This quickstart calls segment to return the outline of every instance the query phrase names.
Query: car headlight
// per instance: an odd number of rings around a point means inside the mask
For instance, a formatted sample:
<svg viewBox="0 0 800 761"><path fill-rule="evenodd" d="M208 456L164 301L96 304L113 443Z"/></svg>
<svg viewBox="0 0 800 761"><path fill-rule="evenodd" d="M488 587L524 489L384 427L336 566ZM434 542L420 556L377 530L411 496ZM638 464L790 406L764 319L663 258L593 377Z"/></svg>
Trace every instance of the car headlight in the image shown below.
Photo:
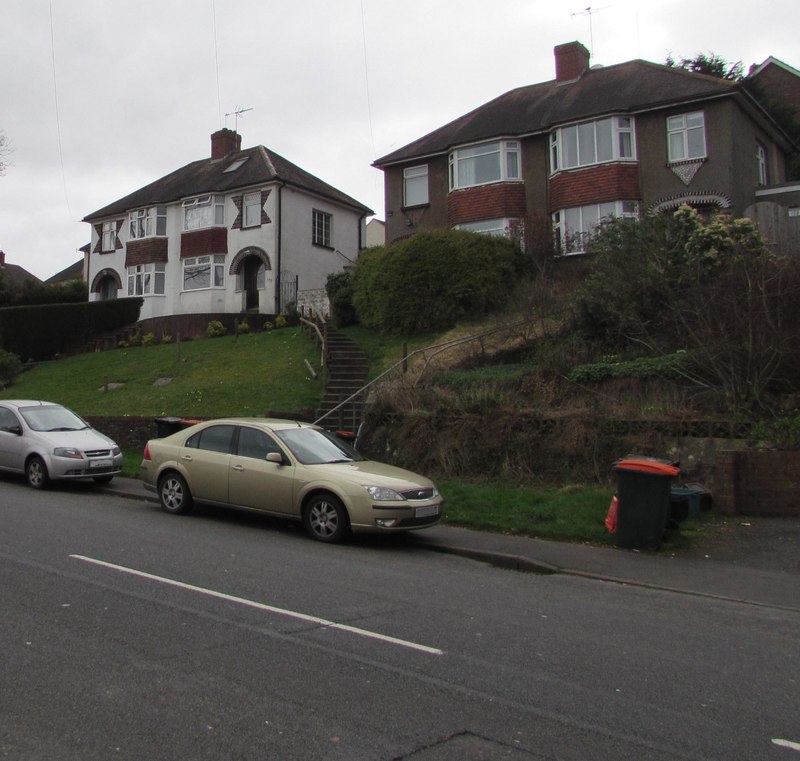
<svg viewBox="0 0 800 761"><path fill-rule="evenodd" d="M374 501L405 501L404 497L394 490L387 487L377 486L365 486L365 488Z"/></svg>
<svg viewBox="0 0 800 761"><path fill-rule="evenodd" d="M54 449L54 455L60 457L75 459L83 459L82 453L78 449L72 448L59 447Z"/></svg>
<svg viewBox="0 0 800 761"><path fill-rule="evenodd" d="M112 449L112 456L116 457L117 456L121 454L121 451L119 446L114 446Z"/></svg>

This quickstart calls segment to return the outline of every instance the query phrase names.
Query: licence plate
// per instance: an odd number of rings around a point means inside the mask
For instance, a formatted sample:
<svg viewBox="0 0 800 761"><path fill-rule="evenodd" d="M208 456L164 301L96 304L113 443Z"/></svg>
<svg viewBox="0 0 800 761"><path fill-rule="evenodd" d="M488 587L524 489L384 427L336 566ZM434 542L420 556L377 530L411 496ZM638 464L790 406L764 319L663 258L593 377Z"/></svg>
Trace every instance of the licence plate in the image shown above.
<svg viewBox="0 0 800 761"><path fill-rule="evenodd" d="M113 466L113 459L101 459L99 460L93 460L89 461L88 465L90 469L99 468L109 468Z"/></svg>
<svg viewBox="0 0 800 761"><path fill-rule="evenodd" d="M435 505L431 506L416 508L415 513L415 517L420 518L439 514L439 507Z"/></svg>

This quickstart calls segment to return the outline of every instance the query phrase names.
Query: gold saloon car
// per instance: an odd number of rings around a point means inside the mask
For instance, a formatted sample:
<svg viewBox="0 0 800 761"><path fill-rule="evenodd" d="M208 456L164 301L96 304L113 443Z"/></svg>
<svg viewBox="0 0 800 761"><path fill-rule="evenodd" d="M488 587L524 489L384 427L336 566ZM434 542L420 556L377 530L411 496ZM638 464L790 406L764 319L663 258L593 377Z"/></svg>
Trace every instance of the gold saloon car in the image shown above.
<svg viewBox="0 0 800 761"><path fill-rule="evenodd" d="M352 531L386 532L424 528L436 524L441 517L443 500L433 482L408 470L366 459L345 441L317 426L285 420L257 418L234 418L205 421L164 437L147 441L141 466L141 478L146 488L157 493L162 508L169 513L187 513L196 501L301 520L312 538L325 542L339 542Z"/></svg>

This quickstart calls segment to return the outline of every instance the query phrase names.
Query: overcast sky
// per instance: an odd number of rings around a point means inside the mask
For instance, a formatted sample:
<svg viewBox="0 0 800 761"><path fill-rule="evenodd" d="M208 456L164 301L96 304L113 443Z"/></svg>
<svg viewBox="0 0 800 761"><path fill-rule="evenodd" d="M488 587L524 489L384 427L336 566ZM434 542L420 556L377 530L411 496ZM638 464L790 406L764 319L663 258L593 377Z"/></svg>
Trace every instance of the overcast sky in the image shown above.
<svg viewBox="0 0 800 761"><path fill-rule="evenodd" d="M0 246L7 258L44 280L78 260L91 231L81 218L180 167L210 155L210 134L223 126L239 129L243 147L264 145L384 215L382 175L371 162L514 87L554 78L553 46L578 39L592 50L592 64L610 65L640 57L657 63L710 51L746 67L772 56L800 69L799 0L730 0L724 4L686 0L601 0L588 11L584 0L331 0L4 0L0 8L0 127L12 149L0 182Z"/></svg>

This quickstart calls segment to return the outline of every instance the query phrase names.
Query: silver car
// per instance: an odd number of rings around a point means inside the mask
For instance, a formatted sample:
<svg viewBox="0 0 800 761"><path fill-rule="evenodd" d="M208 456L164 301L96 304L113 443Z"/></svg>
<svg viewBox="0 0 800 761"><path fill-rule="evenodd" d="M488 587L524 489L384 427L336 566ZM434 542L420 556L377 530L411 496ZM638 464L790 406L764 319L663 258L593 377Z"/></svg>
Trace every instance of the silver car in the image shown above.
<svg viewBox="0 0 800 761"><path fill-rule="evenodd" d="M108 483L121 472L122 456L120 449L114 441L97 431L71 410L51 402L27 400L0 400L0 470L25 474L28 484L37 489L46 488L51 479L91 479L99 483Z"/></svg>

